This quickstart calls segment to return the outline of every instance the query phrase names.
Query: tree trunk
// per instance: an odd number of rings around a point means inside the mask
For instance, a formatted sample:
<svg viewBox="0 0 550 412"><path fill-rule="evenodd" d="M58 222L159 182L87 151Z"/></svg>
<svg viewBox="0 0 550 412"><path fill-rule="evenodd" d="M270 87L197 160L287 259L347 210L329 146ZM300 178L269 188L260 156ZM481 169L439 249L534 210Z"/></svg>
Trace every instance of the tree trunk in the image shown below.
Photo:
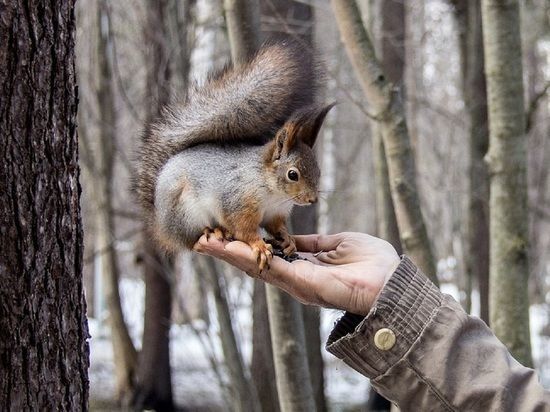
<svg viewBox="0 0 550 412"><path fill-rule="evenodd" d="M170 259L162 257L157 251L149 236L144 237L144 256L145 302L144 325L142 347L139 356L139 364L135 397L133 403L137 409L151 409L159 411L169 411L174 410L171 383L171 370L170 366L169 335L171 323L171 280L173 263Z"/></svg>
<svg viewBox="0 0 550 412"><path fill-rule="evenodd" d="M303 306L285 293L268 288L267 294L270 320L275 314L279 319L274 323L270 323L277 376L277 383L280 406L283 411L313 407L317 411L322 412L327 410L324 392L324 365L321 352L320 331L320 312L318 307ZM263 37L278 36L282 33L299 39L306 44L313 48L313 10L311 6L293 0L261 1L263 22L262 31ZM290 221L290 232L296 234L306 234L315 233L317 228L317 205L307 207L294 208ZM307 356L305 364L308 370L301 371L302 377L310 376L310 385L289 369L297 367L305 362L299 356ZM273 313L272 306L276 307L281 302L286 302L288 312L284 314ZM285 348L294 343L305 348L304 352L298 351L286 351ZM286 323L301 312L302 320L291 326ZM288 328L304 329L301 333L288 334ZM273 330L277 330L278 337L273 336ZM288 382L289 377L296 380ZM306 395L311 392L311 399ZM277 329L283 326L283 330Z"/></svg>
<svg viewBox="0 0 550 412"><path fill-rule="evenodd" d="M253 279L254 285L252 304L253 308L252 355L251 366L251 375L257 391L258 397L262 412L280 412L279 407L273 356L273 349L271 343L271 334L269 324L269 318L266 297L266 290L264 282L259 280Z"/></svg>
<svg viewBox="0 0 550 412"><path fill-rule="evenodd" d="M305 344L304 325L301 308L299 303L278 289L266 286L267 305L269 313L269 323L277 382L277 391L280 407L282 411L315 410L315 405L308 367L307 354L304 348ZM231 48L232 59L235 65L245 61L260 45L260 6L258 1L247 2L240 0L225 0L224 4ZM260 395L260 399L273 398L274 392L264 395ZM262 307L262 302L258 302L253 306L257 310ZM261 341L267 342L268 337L265 331ZM258 320L262 317L260 313L255 313L254 318ZM262 349L262 356L269 356L268 352ZM276 3L269 3L268 6L276 9ZM256 298L261 299L263 295L256 293ZM265 390L270 390L270 386L264 386ZM270 409L270 405L265 405L266 410ZM262 331L256 330L256 336ZM255 329L261 326L256 324ZM297 367L301 369L294 370Z"/></svg>
<svg viewBox="0 0 550 412"><path fill-rule="evenodd" d="M405 11L405 28L406 32L405 39L406 79L405 83L407 88L406 93L406 99L407 123L409 135L413 149L415 148L418 141L419 128L418 123L420 116L420 108L419 101L425 93L424 92L423 76L424 58L422 47L424 43L425 27L425 2L418 2L404 1Z"/></svg>
<svg viewBox="0 0 550 412"><path fill-rule="evenodd" d="M321 351L320 320L320 308L313 306L301 305L302 309L305 335L305 345L312 388L316 409L317 412L323 412L327 411L327 404L324 392L325 385L324 376L324 364ZM317 205L312 206L295 208L291 216L291 229L293 234L312 234L317 232Z"/></svg>
<svg viewBox="0 0 550 412"><path fill-rule="evenodd" d="M113 242L115 231L115 224L112 203L113 196L112 189L116 134L116 111L114 99L112 70L112 57L113 48L111 42L109 7L106 0L100 0L98 7L98 46L99 84L97 94L99 113L99 138L95 157L96 212L96 240L95 245L99 258L103 280L104 293L108 307L115 366L116 384L116 391L119 402L123 405L129 405L134 388L135 376L137 365L137 353L127 329L122 310L119 292L119 270L115 246Z"/></svg>
<svg viewBox="0 0 550 412"><path fill-rule="evenodd" d="M260 8L258 0L224 0L224 9L226 18L228 35L230 44L232 61L236 65L243 63L256 51L259 46L260 32Z"/></svg>
<svg viewBox="0 0 550 412"><path fill-rule="evenodd" d="M2 98L0 102L0 130L3 141L0 147L0 239L2 244L0 254L0 411L33 410L75 411L88 409L88 378L89 354L86 309L82 281L82 261L83 239L79 202L80 194L76 125L77 95L74 59L75 21L73 1L40 3L13 1L3 3L0 22L0 82Z"/></svg>
<svg viewBox="0 0 550 412"><path fill-rule="evenodd" d="M529 325L528 276L528 251L526 149L524 98L518 1L482 0L483 33L488 99L490 148L486 157L489 165L490 181L490 315L492 328L499 339L504 343L519 362L527 366L532 365Z"/></svg>
<svg viewBox="0 0 550 412"><path fill-rule="evenodd" d="M187 91L189 84L189 76L191 65L191 56L194 45L195 31L195 21L193 11L196 5L196 0L172 0L172 14L171 18L174 26L175 36L174 42L177 46L176 73L181 83L181 90Z"/></svg>
<svg viewBox="0 0 550 412"><path fill-rule="evenodd" d="M274 383L275 374L271 344L271 337L267 313L262 311L267 310L266 294L259 291L258 288L264 285L258 285L259 281L255 280L253 296L253 342L251 368L251 375L254 381L250 383L251 390L257 395L257 407L263 411L278 411L276 387ZM224 0L224 9L230 46L232 62L236 66L240 65L253 55L260 45L260 7L258 1Z"/></svg>
<svg viewBox="0 0 550 412"><path fill-rule="evenodd" d="M459 29L459 38L462 64L462 89L469 122L469 139L470 155L468 209L467 244L467 252L466 267L469 285L477 281L480 297L480 317L489 325L489 295L488 291L489 281L489 179L487 166L483 159L487 152L489 138L488 133L487 104L486 86L484 70L483 44L481 18L481 5L479 1L471 0L463 0L455 3L455 14Z"/></svg>
<svg viewBox="0 0 550 412"><path fill-rule="evenodd" d="M381 30L378 47L381 55L381 63L390 82L396 85L403 84L405 53L405 13L403 1L396 1L392 0L380 2L379 16L381 23ZM391 191L382 132L379 127L375 127L373 150L375 169L376 192L377 226L378 236L390 242L401 255L402 250L393 202L391 196Z"/></svg>
<svg viewBox="0 0 550 412"><path fill-rule="evenodd" d="M280 407L283 412L302 412L315 411L316 407L311 382L306 349L302 308L298 302L289 295L270 285L266 285L267 298L275 366Z"/></svg>
<svg viewBox="0 0 550 412"><path fill-rule="evenodd" d="M220 338L225 361L230 379L231 396L232 406L231 410L245 412L260 411L260 405L254 388L247 376L243 361L234 331L225 287L223 283L224 279L218 272L218 268L213 258L206 257L200 261L204 264L202 274L208 278L215 304L220 330Z"/></svg>
<svg viewBox="0 0 550 412"><path fill-rule="evenodd" d="M173 410L169 346L169 335L171 323L171 278L173 270L173 261L158 250L147 230L144 234L144 258L145 302L144 325L142 349L140 353L136 395L134 401L136 408L152 408L158 410ZM147 78L147 99L148 103L147 126L159 115L162 107L168 103L170 96L168 87L170 76L167 24L165 15L168 9L168 0L150 0L147 12L147 23L144 30L151 48L146 57L148 69Z"/></svg>
<svg viewBox="0 0 550 412"><path fill-rule="evenodd" d="M392 195L401 240L404 250L433 281L437 283L436 270L433 256L421 210L415 175L416 171L401 98L393 84L389 82L375 55L372 43L362 23L360 14L355 1L331 1L343 42L365 93L375 112L374 115L380 123L382 131Z"/></svg>
<svg viewBox="0 0 550 412"><path fill-rule="evenodd" d="M325 395L324 363L321 350L322 348L320 328L320 308L315 306L302 306L304 323L305 339L308 363L309 368L314 399L317 412L327 412L327 403Z"/></svg>
<svg viewBox="0 0 550 412"><path fill-rule="evenodd" d="M381 56L381 63L390 81L395 85L404 84L405 54L405 8L404 1L378 1L378 9L369 11L372 17L377 17L380 22L380 32L378 36L377 48ZM394 207L392 198L382 131L377 123L373 121L373 152L375 169L376 197L377 235L392 244L400 255L402 250ZM391 410L391 402L380 395L370 385L367 410L386 411ZM370 32L375 32L374 26Z"/></svg>

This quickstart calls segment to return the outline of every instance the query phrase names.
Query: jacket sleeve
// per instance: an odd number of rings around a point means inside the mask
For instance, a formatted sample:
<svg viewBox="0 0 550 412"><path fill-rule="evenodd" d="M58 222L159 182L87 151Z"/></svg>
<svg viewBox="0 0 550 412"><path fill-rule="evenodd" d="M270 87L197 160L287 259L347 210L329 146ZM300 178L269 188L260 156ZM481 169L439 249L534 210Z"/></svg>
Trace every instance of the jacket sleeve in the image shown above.
<svg viewBox="0 0 550 412"><path fill-rule="evenodd" d="M370 379L373 386L379 393L397 405L404 411L550 411L550 394L543 389L534 370L522 366L515 360L482 320L468 315L452 297L442 294L436 286L428 280L405 255L400 265L384 287L368 315L364 317L347 313L336 324L327 343L327 350Z"/></svg>

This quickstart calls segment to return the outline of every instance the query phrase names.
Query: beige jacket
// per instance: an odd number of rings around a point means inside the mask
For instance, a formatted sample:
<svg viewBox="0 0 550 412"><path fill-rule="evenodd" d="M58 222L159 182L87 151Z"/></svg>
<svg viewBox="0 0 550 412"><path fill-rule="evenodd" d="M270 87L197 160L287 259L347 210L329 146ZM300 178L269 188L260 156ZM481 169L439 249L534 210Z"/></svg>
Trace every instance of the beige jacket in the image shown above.
<svg viewBox="0 0 550 412"><path fill-rule="evenodd" d="M543 389L534 370L524 367L516 361L482 320L468 315L452 297L442 294L419 270L407 257L403 257L402 262L384 288L367 317L347 313L336 325L327 342L327 350L342 359L354 369L371 379L371 383L377 391L405 411L550 411L550 394Z"/></svg>

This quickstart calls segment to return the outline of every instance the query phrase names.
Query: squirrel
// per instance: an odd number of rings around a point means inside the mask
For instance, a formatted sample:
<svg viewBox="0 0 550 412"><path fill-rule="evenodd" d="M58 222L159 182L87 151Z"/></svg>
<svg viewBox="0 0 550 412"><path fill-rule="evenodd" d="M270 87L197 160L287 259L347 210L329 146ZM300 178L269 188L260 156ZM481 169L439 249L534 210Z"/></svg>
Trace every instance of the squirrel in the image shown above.
<svg viewBox="0 0 550 412"><path fill-rule="evenodd" d="M160 118L146 129L137 152L137 161L133 187L143 211L147 229L165 251L171 254L182 248L192 249L202 234L222 239L243 241L250 245L261 271L268 266L274 253L271 244L264 241L260 234L260 226L274 237L274 241L288 256L297 250L285 224L293 205L308 205L317 201L320 172L313 149L320 128L327 113L334 104L320 105L315 103L320 69L311 52L293 41L285 40L265 43L247 62L237 67L227 66L217 73L211 74L202 86L193 85L182 103L165 107Z"/></svg>

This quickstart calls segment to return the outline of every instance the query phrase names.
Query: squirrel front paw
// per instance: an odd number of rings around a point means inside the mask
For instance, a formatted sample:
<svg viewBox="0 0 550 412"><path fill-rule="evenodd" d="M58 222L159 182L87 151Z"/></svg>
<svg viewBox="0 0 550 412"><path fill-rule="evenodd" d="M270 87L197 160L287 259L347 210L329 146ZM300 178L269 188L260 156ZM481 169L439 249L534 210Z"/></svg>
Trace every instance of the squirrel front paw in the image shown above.
<svg viewBox="0 0 550 412"><path fill-rule="evenodd" d="M269 240L270 243L275 246L283 252L285 256L289 256L295 253L297 250L295 242L292 236L287 233L285 234L278 233L274 239Z"/></svg>
<svg viewBox="0 0 550 412"><path fill-rule="evenodd" d="M266 243L262 240L258 240L251 244L250 245L252 249L254 256L256 259L260 272L265 268L269 269L270 265L273 255L273 249L271 245Z"/></svg>

